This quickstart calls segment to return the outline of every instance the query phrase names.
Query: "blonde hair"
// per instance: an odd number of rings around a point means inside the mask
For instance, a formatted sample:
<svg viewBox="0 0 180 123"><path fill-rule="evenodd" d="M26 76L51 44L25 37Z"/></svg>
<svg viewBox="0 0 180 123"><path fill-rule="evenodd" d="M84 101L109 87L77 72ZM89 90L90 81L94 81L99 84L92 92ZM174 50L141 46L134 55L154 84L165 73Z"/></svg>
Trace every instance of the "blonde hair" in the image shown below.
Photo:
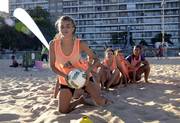
<svg viewBox="0 0 180 123"><path fill-rule="evenodd" d="M108 52L112 52L114 56L114 52L112 48L107 48L104 53L105 57Z"/></svg>
<svg viewBox="0 0 180 123"><path fill-rule="evenodd" d="M61 24L62 21L68 21L72 23L74 29L73 34L75 34L76 30L76 25L74 20L72 20L74 19L69 16L62 16L60 17L59 18L55 23L55 27L56 27L58 31L60 31L59 28Z"/></svg>
<svg viewBox="0 0 180 123"><path fill-rule="evenodd" d="M119 48L115 50L114 53L117 57L118 53L122 53L122 50Z"/></svg>
<svg viewBox="0 0 180 123"><path fill-rule="evenodd" d="M110 51L113 52L114 55L114 52L112 48L108 48L105 50L105 54L106 53Z"/></svg>

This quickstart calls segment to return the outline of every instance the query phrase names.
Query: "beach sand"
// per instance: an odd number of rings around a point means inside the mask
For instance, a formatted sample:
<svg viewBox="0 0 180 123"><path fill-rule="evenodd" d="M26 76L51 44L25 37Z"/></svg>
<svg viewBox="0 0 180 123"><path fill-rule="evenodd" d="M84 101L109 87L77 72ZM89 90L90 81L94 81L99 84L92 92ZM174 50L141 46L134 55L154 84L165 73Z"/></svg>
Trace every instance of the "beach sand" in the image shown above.
<svg viewBox="0 0 180 123"><path fill-rule="evenodd" d="M95 123L180 123L180 57L176 58L162 59L158 60L155 58L148 58L151 64L151 71L149 79L150 83L145 83L143 78L140 83L128 85L127 87L122 87L118 89L107 92L103 92L104 96L115 102L110 105L103 107L81 105L76 109L68 114L62 114L57 111L57 99L52 98L53 90L56 80L56 75L49 69L46 64L42 70L33 69L29 69L29 71L24 71L24 68L19 67L17 68L9 68L10 60L0 60L0 122L5 123L26 123L30 122L41 123L78 123L82 116L87 115Z"/></svg>

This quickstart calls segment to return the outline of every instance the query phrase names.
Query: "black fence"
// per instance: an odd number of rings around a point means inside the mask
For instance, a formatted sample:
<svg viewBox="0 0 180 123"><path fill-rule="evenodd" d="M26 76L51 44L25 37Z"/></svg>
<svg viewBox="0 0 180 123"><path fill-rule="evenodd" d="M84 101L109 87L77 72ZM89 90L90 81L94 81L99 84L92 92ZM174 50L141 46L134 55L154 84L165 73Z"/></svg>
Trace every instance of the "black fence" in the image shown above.
<svg viewBox="0 0 180 123"><path fill-rule="evenodd" d="M16 59L21 61L23 63L21 63L23 67L33 67L35 63L35 61L40 61L41 59L41 52L39 51L17 51L14 53L11 51L7 51L9 52L0 52L0 59L12 59L10 58L14 55Z"/></svg>

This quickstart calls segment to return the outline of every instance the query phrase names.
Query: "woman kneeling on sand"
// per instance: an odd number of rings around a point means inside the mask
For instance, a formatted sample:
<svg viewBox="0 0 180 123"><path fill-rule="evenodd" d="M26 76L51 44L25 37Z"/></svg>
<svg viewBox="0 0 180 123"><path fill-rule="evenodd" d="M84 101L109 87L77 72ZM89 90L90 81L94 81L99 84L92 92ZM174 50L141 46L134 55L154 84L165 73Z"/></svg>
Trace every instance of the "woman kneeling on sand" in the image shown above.
<svg viewBox="0 0 180 123"><path fill-rule="evenodd" d="M141 76L144 72L144 78L145 82L148 82L148 79L150 71L150 67L149 63L141 53L141 48L138 44L137 46L134 46L133 50L133 54L126 57L126 58L132 66L134 68L130 69L129 70L129 74L130 80L132 83L136 83L135 82L140 80L141 78ZM134 81L131 81L132 80Z"/></svg>
<svg viewBox="0 0 180 123"><path fill-rule="evenodd" d="M72 69L76 68L80 68L85 69L79 64L80 58L80 56L81 52L85 52L92 60L94 65L96 63L97 59L93 52L92 51L85 42L79 41L81 40L75 37L75 32L76 28L74 20L71 17L67 16L62 16L57 20L56 25L59 31L59 32L55 37L50 43L50 65L53 71L58 74L58 79L60 87L59 92L58 108L61 113L67 113L71 111L79 104L84 103L84 101L82 97L72 102L72 97L75 90L75 89L68 86L67 82L68 78L68 74ZM104 105L110 102L110 101L103 97L102 97L100 92L97 88L95 84L93 82L91 78L90 80L89 74L91 70L90 66L86 71L87 76L87 80L85 85L83 88L92 98L96 103L98 105Z"/></svg>

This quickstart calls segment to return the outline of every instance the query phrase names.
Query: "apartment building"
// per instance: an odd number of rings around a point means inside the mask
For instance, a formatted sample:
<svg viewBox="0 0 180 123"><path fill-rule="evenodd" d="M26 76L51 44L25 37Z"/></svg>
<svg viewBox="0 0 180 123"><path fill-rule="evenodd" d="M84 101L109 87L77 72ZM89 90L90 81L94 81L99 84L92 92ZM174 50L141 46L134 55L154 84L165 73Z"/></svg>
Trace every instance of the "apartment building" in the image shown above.
<svg viewBox="0 0 180 123"><path fill-rule="evenodd" d="M132 35L133 40L136 44L143 39L150 43L152 38L158 33L160 33L164 28L164 32L172 35L171 41L178 47L180 46L180 0L165 0L164 4L162 4L162 0L48 0L57 3L51 6L50 10L55 12L60 13L58 16L62 14L64 15L68 15L72 17L76 20L77 26L77 34L78 36L92 45L96 44L102 45L106 43L111 43L113 33L118 33L125 32ZM118 37L124 44L122 37ZM164 25L162 21L164 17ZM54 7L58 5L60 7ZM55 15L54 18L58 18Z"/></svg>
<svg viewBox="0 0 180 123"><path fill-rule="evenodd" d="M49 11L48 0L9 0L9 11L11 16L13 12L16 8L20 8L18 7L25 9L25 10L30 9L32 9L36 7L36 6L40 6L44 9L48 11Z"/></svg>
<svg viewBox="0 0 180 123"><path fill-rule="evenodd" d="M37 6L41 6L50 12L52 20L52 22L55 22L59 16L64 15L68 15L74 18L76 22L77 26L77 36L86 41L91 45L103 45L106 43L112 43L112 38L114 34L121 33L126 33L126 36L118 36L118 40L120 40L123 45L127 39L128 41L130 36L137 45L142 39L150 43L152 38L157 34L163 31L166 33L172 35L171 41L177 46L175 47L180 47L180 0L165 0L164 4L162 4L162 0L10 0L10 13L12 13L15 8L20 7L27 9L36 7Z"/></svg>
<svg viewBox="0 0 180 123"><path fill-rule="evenodd" d="M63 15L63 0L49 0L49 10L51 17L52 22L55 22L58 18L59 17Z"/></svg>

